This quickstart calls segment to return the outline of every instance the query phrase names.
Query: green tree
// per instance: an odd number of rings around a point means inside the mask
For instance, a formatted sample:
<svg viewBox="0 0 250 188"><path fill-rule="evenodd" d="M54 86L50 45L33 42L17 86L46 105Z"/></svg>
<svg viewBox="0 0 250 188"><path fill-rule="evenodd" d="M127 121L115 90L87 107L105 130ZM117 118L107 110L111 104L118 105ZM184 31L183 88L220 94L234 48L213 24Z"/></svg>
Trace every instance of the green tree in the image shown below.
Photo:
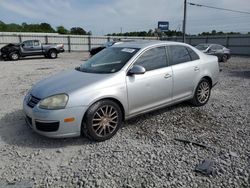
<svg viewBox="0 0 250 188"><path fill-rule="evenodd" d="M51 33L55 32L55 31L51 26L50 24L46 23L41 23L40 26L40 28L42 32Z"/></svg>
<svg viewBox="0 0 250 188"><path fill-rule="evenodd" d="M57 33L62 34L67 34L70 32L63 26L58 26L57 29Z"/></svg>
<svg viewBox="0 0 250 188"><path fill-rule="evenodd" d="M83 28L79 27L72 27L70 30L70 34L77 35L86 35L87 34L85 30Z"/></svg>

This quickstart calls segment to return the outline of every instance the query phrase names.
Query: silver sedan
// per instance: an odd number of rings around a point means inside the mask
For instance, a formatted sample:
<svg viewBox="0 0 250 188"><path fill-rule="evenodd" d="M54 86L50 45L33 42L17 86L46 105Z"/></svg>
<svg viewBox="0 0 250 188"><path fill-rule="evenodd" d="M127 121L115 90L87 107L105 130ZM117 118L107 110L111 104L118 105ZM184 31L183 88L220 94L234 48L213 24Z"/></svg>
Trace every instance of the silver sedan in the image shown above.
<svg viewBox="0 0 250 188"><path fill-rule="evenodd" d="M36 132L44 136L57 138L62 137L70 137L79 136L83 134L92 140L103 141L112 137L118 130L125 120L138 115L144 113L188 100L195 106L201 106L206 104L209 100L211 88L218 82L219 69L217 57L206 55L198 50L187 44L172 42L150 41L142 41L140 42L127 42L115 45L100 52L75 69L63 72L41 81L36 84L26 95L23 102L23 108L25 115L27 124Z"/></svg>

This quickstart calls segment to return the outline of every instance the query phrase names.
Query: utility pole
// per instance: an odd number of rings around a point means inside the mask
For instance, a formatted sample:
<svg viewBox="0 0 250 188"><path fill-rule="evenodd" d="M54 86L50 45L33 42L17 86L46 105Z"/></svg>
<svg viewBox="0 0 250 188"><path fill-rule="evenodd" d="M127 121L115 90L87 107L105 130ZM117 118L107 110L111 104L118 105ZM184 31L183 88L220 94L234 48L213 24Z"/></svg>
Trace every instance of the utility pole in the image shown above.
<svg viewBox="0 0 250 188"><path fill-rule="evenodd" d="M186 14L187 4L187 0L184 0L184 13L183 26L183 41L185 44L186 40Z"/></svg>

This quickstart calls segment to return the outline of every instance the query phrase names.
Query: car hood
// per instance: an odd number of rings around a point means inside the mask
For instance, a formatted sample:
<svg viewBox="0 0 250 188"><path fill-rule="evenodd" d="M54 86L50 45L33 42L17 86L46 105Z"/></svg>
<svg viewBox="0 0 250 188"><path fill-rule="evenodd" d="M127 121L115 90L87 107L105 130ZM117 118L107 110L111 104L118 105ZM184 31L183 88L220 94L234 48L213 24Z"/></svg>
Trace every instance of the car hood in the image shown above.
<svg viewBox="0 0 250 188"><path fill-rule="evenodd" d="M2 49L7 49L13 47L19 47L20 45L21 44L16 44L10 43L6 45L1 48Z"/></svg>
<svg viewBox="0 0 250 188"><path fill-rule="evenodd" d="M13 47L13 46L17 47L21 45L19 44L10 43L4 46L3 45L3 49L5 47Z"/></svg>
<svg viewBox="0 0 250 188"><path fill-rule="evenodd" d="M76 70L68 70L70 71L65 71L48 78L41 81L36 84L32 87L31 92L32 95L41 99L45 98L52 95L63 93L70 94L70 93L82 88L85 87L87 88L88 86L92 85L101 81L105 78L111 77L111 75L107 74L97 74L81 72Z"/></svg>

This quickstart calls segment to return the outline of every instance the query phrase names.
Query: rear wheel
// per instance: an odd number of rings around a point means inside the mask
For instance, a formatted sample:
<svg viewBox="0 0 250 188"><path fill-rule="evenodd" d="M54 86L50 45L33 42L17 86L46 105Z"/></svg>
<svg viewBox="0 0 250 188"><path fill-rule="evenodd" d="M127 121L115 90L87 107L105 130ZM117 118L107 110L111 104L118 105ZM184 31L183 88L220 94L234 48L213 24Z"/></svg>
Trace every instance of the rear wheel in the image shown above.
<svg viewBox="0 0 250 188"><path fill-rule="evenodd" d="M211 85L209 81L207 79L203 78L199 83L196 89L193 99L191 101L192 104L196 106L201 106L205 105L208 101L210 97L211 89Z"/></svg>
<svg viewBox="0 0 250 188"><path fill-rule="evenodd" d="M53 59L57 58L57 54L56 50L50 50L48 54L49 58Z"/></svg>
<svg viewBox="0 0 250 188"><path fill-rule="evenodd" d="M225 62L223 63L227 62L228 58L226 54L225 53L222 57L222 62Z"/></svg>
<svg viewBox="0 0 250 188"><path fill-rule="evenodd" d="M13 52L11 53L10 53L9 57L10 59L15 61L19 59L20 57L19 53L17 52Z"/></svg>
<svg viewBox="0 0 250 188"><path fill-rule="evenodd" d="M103 100L97 102L90 107L86 113L82 123L82 130L84 134L84 135L93 140L98 141L103 141L109 139L114 135L116 134L122 123L122 113L120 107L116 103L111 100Z"/></svg>

